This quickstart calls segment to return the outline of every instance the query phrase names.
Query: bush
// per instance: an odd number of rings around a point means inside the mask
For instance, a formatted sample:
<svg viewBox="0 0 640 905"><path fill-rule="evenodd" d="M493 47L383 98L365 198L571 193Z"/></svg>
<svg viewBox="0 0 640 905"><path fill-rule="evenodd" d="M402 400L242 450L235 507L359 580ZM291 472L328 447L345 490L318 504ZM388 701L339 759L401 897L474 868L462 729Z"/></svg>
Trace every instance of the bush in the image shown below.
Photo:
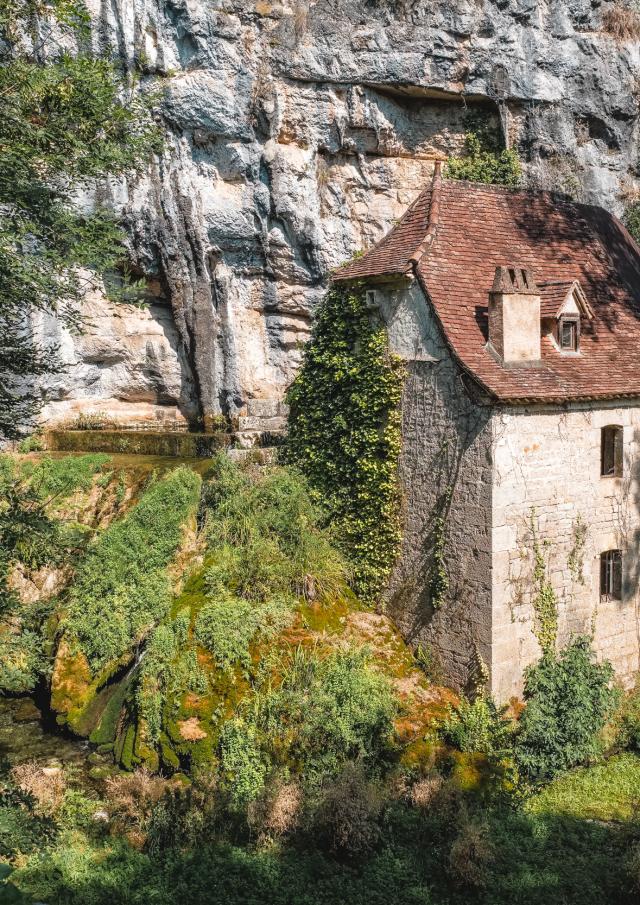
<svg viewBox="0 0 640 905"><path fill-rule="evenodd" d="M450 159L447 164L446 175L452 179L514 187L519 185L521 178L521 165L516 151L511 149L503 149L498 153L486 150L483 146L479 137L474 133L467 133L465 140L464 156Z"/></svg>
<svg viewBox="0 0 640 905"><path fill-rule="evenodd" d="M489 878L488 870L495 858L495 850L490 838L490 830L487 823L465 817L462 821L458 834L454 840L449 853L448 866L449 872L454 882L460 885L477 889L486 886Z"/></svg>
<svg viewBox="0 0 640 905"><path fill-rule="evenodd" d="M12 858L18 853L25 854L43 849L56 835L56 825L49 813L45 814L39 809L38 802L31 789L22 786L18 777L14 776L7 761L3 759L0 763L0 859ZM2 884L0 879L0 900Z"/></svg>
<svg viewBox="0 0 640 905"><path fill-rule="evenodd" d="M602 13L602 30L618 41L622 42L640 39L640 13L636 7L622 2L616 2Z"/></svg>
<svg viewBox="0 0 640 905"><path fill-rule="evenodd" d="M221 738L221 754L223 773L235 807L244 807L262 793L268 773L278 769L284 769L298 775L307 788L318 788L327 778L337 776L348 761L359 761L375 776L391 760L393 719L397 711L397 704L387 679L372 671L363 652L339 652L322 659L316 654L299 650L291 663L281 665L282 679L280 686L259 694L244 709L242 716L224 726Z"/></svg>
<svg viewBox="0 0 640 905"><path fill-rule="evenodd" d="M91 488L94 476L110 461L110 456L103 454L89 454L78 456L70 456L54 459L47 456L41 459L34 468L30 475L30 483L41 499L48 500L52 498L59 499L67 497L78 490L86 491Z"/></svg>
<svg viewBox="0 0 640 905"><path fill-rule="evenodd" d="M302 790L299 783L283 781L280 777L267 784L262 794L250 804L248 812L248 821L251 828L258 833L258 842L263 843L273 839L279 839L292 833L299 826L302 803Z"/></svg>
<svg viewBox="0 0 640 905"><path fill-rule="evenodd" d="M618 733L617 744L623 748L627 748L640 753L640 684L637 684L633 691L623 699L616 719Z"/></svg>
<svg viewBox="0 0 640 905"><path fill-rule="evenodd" d="M629 232L636 241L636 242L640 242L640 201L635 201L627 206L624 214L623 221Z"/></svg>
<svg viewBox="0 0 640 905"><path fill-rule="evenodd" d="M33 452L41 451L45 449L44 441L41 435L37 433L34 433L20 441L18 445L18 452L22 454L26 454Z"/></svg>
<svg viewBox="0 0 640 905"><path fill-rule="evenodd" d="M513 727L511 721L505 718L506 707L499 709L491 698L481 696L471 702L463 696L455 708L449 707L447 717L441 729L446 739L463 753L480 753L493 756L502 756L510 752L513 735Z"/></svg>
<svg viewBox="0 0 640 905"><path fill-rule="evenodd" d="M228 599L206 604L199 612L194 626L195 635L199 643L214 656L216 663L221 669L231 672L237 665L247 670L251 664L250 644L256 637L267 638L279 633L291 620L293 613L284 603L272 602L257 604L245 600Z"/></svg>
<svg viewBox="0 0 640 905"><path fill-rule="evenodd" d="M166 570L180 543L184 524L195 511L199 496L200 478L189 468L179 468L150 487L135 508L122 520L109 527L98 539L79 566L77 577L70 594L69 609L65 624L66 631L77 640L95 671L116 660L143 638L153 624L167 614L171 599L171 587Z"/></svg>
<svg viewBox="0 0 640 905"><path fill-rule="evenodd" d="M343 770L322 792L314 814L313 825L314 838L318 838L334 853L349 856L359 856L374 848L381 838L380 816L382 811L384 799L379 786L369 781L361 763L350 763L345 766Z"/></svg>
<svg viewBox="0 0 640 905"><path fill-rule="evenodd" d="M620 695L610 686L614 671L609 663L596 664L589 639L582 637L575 640L557 655L547 652L538 663L525 671L524 695L527 705L521 717L516 738L516 759L523 772L534 782L545 781L560 773L597 757L602 751L601 733L607 719L611 716Z"/></svg>
<svg viewBox="0 0 640 905"><path fill-rule="evenodd" d="M152 776L146 769L139 769L132 773L107 778L105 785L105 793L106 807L112 822L112 828L114 832L126 834L130 842L139 848L146 840L146 831L155 806L165 792L166 782L160 778Z"/></svg>
<svg viewBox="0 0 640 905"><path fill-rule="evenodd" d="M33 798L35 813L44 816L54 816L60 809L64 800L67 784L61 768L50 768L42 767L34 761L14 766L10 774L17 787Z"/></svg>
<svg viewBox="0 0 640 905"><path fill-rule="evenodd" d="M345 562L332 545L327 532L321 528L322 514L311 499L304 478L292 468L273 468L256 475L244 472L223 455L215 460L204 489L207 541L214 557L207 574L208 595L215 600L217 595L235 596L256 601L281 597L314 599L331 597L343 589L347 573Z"/></svg>

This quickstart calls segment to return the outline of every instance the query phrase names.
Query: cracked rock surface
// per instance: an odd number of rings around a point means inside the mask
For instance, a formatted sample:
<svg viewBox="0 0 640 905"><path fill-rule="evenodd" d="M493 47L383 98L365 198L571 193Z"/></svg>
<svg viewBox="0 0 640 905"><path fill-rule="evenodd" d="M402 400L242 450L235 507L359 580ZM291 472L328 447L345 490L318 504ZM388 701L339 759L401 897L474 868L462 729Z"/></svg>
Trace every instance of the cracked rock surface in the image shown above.
<svg viewBox="0 0 640 905"><path fill-rule="evenodd" d="M53 385L48 417L58 421L79 407L111 412L123 419L209 419L219 413L245 416L249 401L280 399L295 371L330 270L380 238L418 194L433 170L433 159L457 153L463 143L465 112L472 108L496 123L523 158L527 184L555 189L621 213L638 186L638 98L640 94L640 46L637 41L617 42L602 30L602 13L613 4L587 0L228 0L90 0L95 48L118 54L126 69L140 73L140 90L160 92L159 110L166 130L166 147L141 178L107 186L106 193L126 222L130 261L149 281L151 304L145 309L114 310L99 296L88 301L92 321L84 337L70 337L50 318L38 327L52 340L61 339L69 369Z"/></svg>

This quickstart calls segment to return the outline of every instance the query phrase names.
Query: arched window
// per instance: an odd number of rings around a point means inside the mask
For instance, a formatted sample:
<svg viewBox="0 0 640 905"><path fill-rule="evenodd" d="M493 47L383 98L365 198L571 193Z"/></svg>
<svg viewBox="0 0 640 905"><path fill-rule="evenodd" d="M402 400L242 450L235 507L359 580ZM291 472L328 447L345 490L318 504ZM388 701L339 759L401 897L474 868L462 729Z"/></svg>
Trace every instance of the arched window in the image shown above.
<svg viewBox="0 0 640 905"><path fill-rule="evenodd" d="M601 476L606 477L621 477L623 473L623 430L622 426L610 425L602 428L601 433Z"/></svg>

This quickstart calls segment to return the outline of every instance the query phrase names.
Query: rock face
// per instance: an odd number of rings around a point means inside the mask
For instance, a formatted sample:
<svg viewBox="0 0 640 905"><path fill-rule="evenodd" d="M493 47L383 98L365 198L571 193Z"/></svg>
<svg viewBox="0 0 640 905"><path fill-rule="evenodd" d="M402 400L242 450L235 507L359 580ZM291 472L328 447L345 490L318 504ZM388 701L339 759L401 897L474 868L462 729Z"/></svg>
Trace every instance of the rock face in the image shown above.
<svg viewBox="0 0 640 905"><path fill-rule="evenodd" d="M528 183L560 190L620 212L638 185L638 107L640 55L638 42L616 43L602 28L603 12L613 4L582 0L280 0L91 0L96 48L113 48L127 69L141 73L140 90L161 91L160 114L167 130L166 148L144 177L105 189L127 224L131 262L151 281L153 301L145 311L127 311L119 318L99 299L89 301L95 324L82 338L61 337L70 368L53 389L47 418L59 420L78 408L104 410L126 421L153 418L210 422L217 413L245 416L249 400L280 400L299 363L301 344L308 338L313 312L332 268L379 239L419 192L432 171L434 159L456 153L462 145L467 109L501 123L510 145L520 150ZM58 326L48 323L44 333L55 340Z"/></svg>

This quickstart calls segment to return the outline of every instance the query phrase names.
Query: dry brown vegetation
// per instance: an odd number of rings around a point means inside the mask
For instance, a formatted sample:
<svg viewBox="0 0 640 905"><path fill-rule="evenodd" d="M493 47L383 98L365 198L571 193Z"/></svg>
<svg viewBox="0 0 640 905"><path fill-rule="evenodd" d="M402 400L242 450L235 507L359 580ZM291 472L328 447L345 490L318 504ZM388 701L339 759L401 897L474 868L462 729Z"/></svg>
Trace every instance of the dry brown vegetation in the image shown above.
<svg viewBox="0 0 640 905"><path fill-rule="evenodd" d="M249 809L249 822L253 829L257 830L259 843L263 843L271 839L280 838L290 833L299 826L302 801L302 791L300 785L295 782L283 782L279 781L267 789L264 795L252 804Z"/></svg>
<svg viewBox="0 0 640 905"><path fill-rule="evenodd" d="M107 811L111 821L112 832L125 835L133 846L140 849L146 840L146 828L154 807L163 795L167 786L166 781L144 769L140 769L130 774L123 774L108 778L105 783L105 795Z"/></svg>
<svg viewBox="0 0 640 905"><path fill-rule="evenodd" d="M453 880L460 885L469 887L478 888L485 886L488 878L488 868L493 861L495 856L494 848L490 838L490 833L488 825L467 818L463 820L459 833L451 847L449 857L449 871Z"/></svg>
<svg viewBox="0 0 640 905"><path fill-rule="evenodd" d="M60 808L63 802L67 784L61 767L43 767L34 762L28 762L14 767L11 772L13 779L20 789L33 797L36 803L36 812L48 816L54 815Z"/></svg>
<svg viewBox="0 0 640 905"><path fill-rule="evenodd" d="M622 2L617 2L604 11L602 19L602 28L604 32L608 34L617 41L621 42L640 39L640 13L637 9Z"/></svg>
<svg viewBox="0 0 640 905"><path fill-rule="evenodd" d="M379 841L381 832L379 820L384 804L384 797L380 788L374 783L368 781L361 764L348 764L340 775L326 790L316 814L316 830L326 843L332 852L349 856L361 855L373 848Z"/></svg>

